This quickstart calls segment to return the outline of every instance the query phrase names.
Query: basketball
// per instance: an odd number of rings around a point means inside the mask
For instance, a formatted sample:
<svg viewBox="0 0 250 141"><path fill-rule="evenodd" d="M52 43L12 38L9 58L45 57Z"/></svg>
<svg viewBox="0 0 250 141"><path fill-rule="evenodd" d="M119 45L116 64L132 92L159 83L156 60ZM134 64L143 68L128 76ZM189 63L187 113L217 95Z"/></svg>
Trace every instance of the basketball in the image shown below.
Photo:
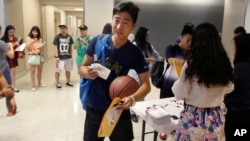
<svg viewBox="0 0 250 141"><path fill-rule="evenodd" d="M116 78L115 78L110 85L109 90L110 98L112 99L116 97L118 97L123 98L128 96L132 94L137 91L137 90L139 87L139 85L136 80L129 76L120 76Z"/></svg>

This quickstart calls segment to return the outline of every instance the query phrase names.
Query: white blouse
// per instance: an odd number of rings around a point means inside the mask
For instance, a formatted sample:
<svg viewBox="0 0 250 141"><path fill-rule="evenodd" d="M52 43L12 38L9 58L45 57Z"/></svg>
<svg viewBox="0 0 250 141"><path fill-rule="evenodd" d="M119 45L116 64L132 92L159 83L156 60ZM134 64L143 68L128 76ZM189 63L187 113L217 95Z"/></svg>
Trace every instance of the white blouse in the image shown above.
<svg viewBox="0 0 250 141"><path fill-rule="evenodd" d="M217 107L221 105L224 99L224 96L232 91L233 91L234 87L234 85L235 84L231 83L227 86L217 86L209 88L208 88L204 85L199 85L197 82L198 79L197 78L193 78L195 79L191 81L187 79L186 80L186 75L185 71L187 68L187 63L185 62L184 66L183 66L180 78L175 82L172 88L172 90L177 100L183 100L185 99L186 104L192 105L198 107L204 108L211 107Z"/></svg>

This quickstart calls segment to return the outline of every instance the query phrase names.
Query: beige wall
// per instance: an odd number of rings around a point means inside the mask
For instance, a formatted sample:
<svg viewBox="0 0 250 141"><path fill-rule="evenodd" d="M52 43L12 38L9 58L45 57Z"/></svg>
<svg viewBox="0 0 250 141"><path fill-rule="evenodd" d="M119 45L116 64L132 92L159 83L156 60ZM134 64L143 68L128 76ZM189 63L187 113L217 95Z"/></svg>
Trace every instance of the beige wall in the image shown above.
<svg viewBox="0 0 250 141"><path fill-rule="evenodd" d="M48 58L54 57L53 42L53 38L54 40L55 35L59 33L58 24L65 23L66 23L66 13L64 11L53 6L43 6L42 9L42 17L43 33L44 39L46 42L46 47L45 51L46 53L45 57ZM58 23L55 23L55 17L55 13L58 13L59 15L60 16L56 18L58 21L59 19Z"/></svg>
<svg viewBox="0 0 250 141"><path fill-rule="evenodd" d="M235 27L244 25L244 21L246 6L246 1L248 0L225 0L224 15L223 23L222 36L222 41L226 49L231 60L233 59L232 48L233 31Z"/></svg>
<svg viewBox="0 0 250 141"><path fill-rule="evenodd" d="M88 27L88 33L91 35L97 35L101 33L104 25L108 22L111 22L112 20L112 10L114 6L114 0L107 0L109 1L101 0L85 0L85 22Z"/></svg>
<svg viewBox="0 0 250 141"><path fill-rule="evenodd" d="M6 25L11 24L15 26L16 30L16 31L15 35L18 37L22 37L24 40L25 41L28 34L30 30L33 25L37 25L37 26L41 27L41 23L40 8L39 0L5 0L5 7ZM19 67L17 67L17 74L22 75L22 73L26 72L26 71L29 67L29 65L27 63L27 54L24 59L20 59L18 60L19 64Z"/></svg>
<svg viewBox="0 0 250 141"><path fill-rule="evenodd" d="M40 15L41 15L41 9L40 5L39 0L21 0L23 1L22 5L23 9L23 21L24 37L25 42L27 37L30 31L33 26L38 26L40 29L41 31L41 16L37 16ZM25 61L27 70L29 67L30 69L30 65ZM26 61L28 56L29 55L26 55Z"/></svg>
<svg viewBox="0 0 250 141"><path fill-rule="evenodd" d="M26 35L24 33L24 29L23 8L22 0L5 0L6 24L7 25L11 24L11 25L15 26L15 35L18 37L26 37ZM17 74L20 74L26 71L26 59L18 59L19 66L17 68ZM13 8L16 11L14 12L13 13Z"/></svg>

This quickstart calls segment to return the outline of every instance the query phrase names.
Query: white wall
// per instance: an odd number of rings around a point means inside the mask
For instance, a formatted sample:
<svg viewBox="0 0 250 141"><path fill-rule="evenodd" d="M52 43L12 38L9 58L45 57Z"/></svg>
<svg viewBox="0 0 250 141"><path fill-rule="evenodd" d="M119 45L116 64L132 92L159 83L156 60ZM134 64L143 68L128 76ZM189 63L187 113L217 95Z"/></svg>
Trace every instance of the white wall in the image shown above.
<svg viewBox="0 0 250 141"><path fill-rule="evenodd" d="M234 28L238 26L242 26L244 25L244 21L246 6L246 1L248 0L225 0L224 15L223 22L222 39L223 44L226 49L231 60L233 59L232 49L232 45L233 33Z"/></svg>
<svg viewBox="0 0 250 141"><path fill-rule="evenodd" d="M247 32L249 33L250 31L250 0L248 0L247 8L246 13L244 26Z"/></svg>
<svg viewBox="0 0 250 141"><path fill-rule="evenodd" d="M104 25L108 22L111 22L112 20L112 12L114 5L114 0L85 0L85 23L88 27L88 33L93 36L97 35L101 33Z"/></svg>

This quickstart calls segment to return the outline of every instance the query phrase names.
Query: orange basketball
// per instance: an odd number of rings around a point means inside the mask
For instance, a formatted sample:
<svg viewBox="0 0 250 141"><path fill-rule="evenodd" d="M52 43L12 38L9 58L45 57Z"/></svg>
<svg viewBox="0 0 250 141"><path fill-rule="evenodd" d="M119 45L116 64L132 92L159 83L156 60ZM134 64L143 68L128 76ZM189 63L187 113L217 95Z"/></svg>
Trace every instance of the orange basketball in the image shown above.
<svg viewBox="0 0 250 141"><path fill-rule="evenodd" d="M110 84L109 90L110 98L112 99L116 97L120 97L121 98L126 97L132 94L137 91L137 90L139 87L139 85L136 80L129 76L120 76L118 77L112 81L111 86Z"/></svg>

